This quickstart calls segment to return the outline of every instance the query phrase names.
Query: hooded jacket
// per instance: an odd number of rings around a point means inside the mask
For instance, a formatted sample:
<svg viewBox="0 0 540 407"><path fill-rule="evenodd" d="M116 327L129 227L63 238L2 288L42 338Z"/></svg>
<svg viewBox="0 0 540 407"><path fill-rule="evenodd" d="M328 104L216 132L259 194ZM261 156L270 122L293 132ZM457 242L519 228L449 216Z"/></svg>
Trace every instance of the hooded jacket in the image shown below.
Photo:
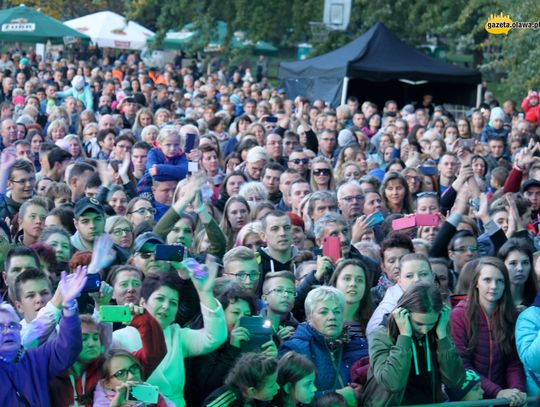
<svg viewBox="0 0 540 407"><path fill-rule="evenodd" d="M526 376L526 382L527 394L530 396L536 396L540 395L540 307L540 295L538 293L534 303L520 314L516 323L516 342L518 354L523 364Z"/></svg>
<svg viewBox="0 0 540 407"><path fill-rule="evenodd" d="M280 356L291 350L303 355L310 359L315 364L318 373L316 381L317 393L319 395L327 391L332 391L345 387L350 381L350 370L354 362L368 355L368 345L366 339L354 334L349 334L350 341L341 345L333 354L328 347L326 339L308 323L302 323L297 328L292 337L283 344L279 351Z"/></svg>
<svg viewBox="0 0 540 407"><path fill-rule="evenodd" d="M26 351L15 364L0 360L0 381L1 385L0 398L0 405L12 407L24 406L17 396L15 387L27 400L30 406L51 406L47 384L52 379L73 364L82 349L82 343L81 324L78 314L70 316L63 316L60 321L59 334L57 338L37 348Z"/></svg>
<svg viewBox="0 0 540 407"><path fill-rule="evenodd" d="M431 379L431 383L420 386L415 386L415 391L422 390L418 395L418 403L413 400L406 400L410 404L424 404L426 399L431 399L431 403L440 403L445 400L441 384L442 383L449 387L458 387L463 381L465 377L465 370L456 348L450 338L436 339L433 334L416 339L407 336L399 335L395 341L390 337L387 326L379 326L369 337L369 348L370 364L367 383L362 392L362 405L366 407L374 407L396 405L400 405L411 382L418 384L419 378L409 377L413 375L420 376L420 380L427 380Z"/></svg>
<svg viewBox="0 0 540 407"><path fill-rule="evenodd" d="M148 153L148 158L145 171L137 186L138 193L151 192L152 180L159 181L179 181L185 178L188 172L188 161L186 155L181 151L177 156L170 158L165 156L161 149L154 147ZM157 169L157 174L153 177L149 174L149 170L155 165Z"/></svg>
<svg viewBox="0 0 540 407"><path fill-rule="evenodd" d="M496 398L498 391L508 388L516 388L525 392L525 378L522 365L516 351L510 358L504 355L499 345L495 342L487 316L483 310L479 314L479 319L475 322L478 326L478 341L473 351L468 351L470 322L466 314L467 301L461 301L453 310L451 315L452 333L456 346L466 368L476 371L481 376L481 385L485 393L485 398Z"/></svg>

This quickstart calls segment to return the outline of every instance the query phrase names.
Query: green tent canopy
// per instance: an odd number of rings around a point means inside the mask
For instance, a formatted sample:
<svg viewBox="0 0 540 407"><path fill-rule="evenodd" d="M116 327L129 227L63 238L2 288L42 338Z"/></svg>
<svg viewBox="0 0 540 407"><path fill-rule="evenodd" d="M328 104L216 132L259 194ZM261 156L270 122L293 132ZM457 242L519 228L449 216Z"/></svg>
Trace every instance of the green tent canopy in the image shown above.
<svg viewBox="0 0 540 407"><path fill-rule="evenodd" d="M0 11L0 41L13 42L38 43L45 43L49 41L54 44L73 42L74 39L81 39L87 41L91 41L88 36L70 28L57 20L32 8L22 5L15 7Z"/></svg>
<svg viewBox="0 0 540 407"><path fill-rule="evenodd" d="M193 23L189 23L183 27L181 31L177 32L168 32L158 47L162 49L184 50L193 45L200 45L201 37L198 32ZM250 40L246 39L243 32L235 32L231 39L231 45L235 48L239 49L250 46L253 46L255 53L264 53L268 54L277 53L279 49L268 42L262 41L258 41L254 43ZM205 48L206 52L216 52L221 51L223 43L227 34L228 26L224 21L218 21L216 26L215 33ZM148 44L153 45L157 37L152 37L147 40Z"/></svg>

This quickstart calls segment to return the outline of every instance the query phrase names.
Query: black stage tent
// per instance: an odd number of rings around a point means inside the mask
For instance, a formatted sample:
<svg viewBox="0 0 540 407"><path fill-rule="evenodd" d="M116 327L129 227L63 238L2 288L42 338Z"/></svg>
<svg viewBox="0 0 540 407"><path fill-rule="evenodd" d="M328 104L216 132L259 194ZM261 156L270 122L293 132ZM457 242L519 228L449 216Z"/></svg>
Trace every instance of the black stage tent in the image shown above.
<svg viewBox="0 0 540 407"><path fill-rule="evenodd" d="M394 99L401 105L413 101L420 101L423 94L433 94L435 103L448 103L475 106L477 101L477 90L482 78L479 71L450 64L430 57L399 39L381 23L377 23L364 34L344 46L329 53L302 61L280 63L279 78L290 99L299 95L308 96L311 100L319 98L334 106L341 104L347 96L357 96L361 101L369 100L381 106L387 99Z"/></svg>

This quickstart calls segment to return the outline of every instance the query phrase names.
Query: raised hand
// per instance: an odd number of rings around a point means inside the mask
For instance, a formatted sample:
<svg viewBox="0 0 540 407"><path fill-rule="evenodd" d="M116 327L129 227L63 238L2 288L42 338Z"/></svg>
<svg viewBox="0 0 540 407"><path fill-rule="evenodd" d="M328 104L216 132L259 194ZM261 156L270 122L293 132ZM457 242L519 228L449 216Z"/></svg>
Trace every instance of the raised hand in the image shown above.
<svg viewBox="0 0 540 407"><path fill-rule="evenodd" d="M400 335L412 337L412 326L410 320L410 312L406 309L401 307L395 309L392 313L393 316L399 331Z"/></svg>
<svg viewBox="0 0 540 407"><path fill-rule="evenodd" d="M235 347L240 348L242 340L243 341L247 341L250 339L250 335L248 330L247 329L243 327L237 326L231 331L230 338L229 340L231 345Z"/></svg>
<svg viewBox="0 0 540 407"><path fill-rule="evenodd" d="M108 305L112 299L113 289L109 284L102 280L100 287L99 292L90 294L90 295L94 300L95 306L97 310L103 305Z"/></svg>
<svg viewBox="0 0 540 407"><path fill-rule="evenodd" d="M261 346L261 353L268 357L275 358L277 357L278 353L278 351L276 345L273 340L270 340L262 345Z"/></svg>
<svg viewBox="0 0 540 407"><path fill-rule="evenodd" d="M69 275L64 271L62 272L61 283L60 285L61 289L61 293L64 306L70 307L76 299L80 294L86 283L87 277L87 266L77 266L75 273Z"/></svg>
<svg viewBox="0 0 540 407"><path fill-rule="evenodd" d="M437 336L440 340L441 339L445 338L447 335L447 327L450 320L451 310L451 309L448 305L444 305L440 312L439 320L437 324L436 331Z"/></svg>
<svg viewBox="0 0 540 407"><path fill-rule="evenodd" d="M91 263L88 268L89 273L95 273L99 271L104 270L112 264L116 258L116 253L113 248L113 242L111 236L108 234L103 234L98 237L94 244Z"/></svg>
<svg viewBox="0 0 540 407"><path fill-rule="evenodd" d="M473 213L476 218L481 220L484 224L488 222L490 219L488 212L488 198L486 193L481 193L479 196L479 207L477 211L473 211Z"/></svg>

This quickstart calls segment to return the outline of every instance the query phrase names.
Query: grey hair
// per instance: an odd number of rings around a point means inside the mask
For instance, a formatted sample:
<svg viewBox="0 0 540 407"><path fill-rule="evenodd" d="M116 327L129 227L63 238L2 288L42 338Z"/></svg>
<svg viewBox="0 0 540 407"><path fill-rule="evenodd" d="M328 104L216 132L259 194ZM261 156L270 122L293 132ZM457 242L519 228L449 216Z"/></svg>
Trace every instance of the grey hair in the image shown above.
<svg viewBox="0 0 540 407"><path fill-rule="evenodd" d="M116 215L114 216L109 217L106 219L105 228L105 233L106 233L110 234L115 226L121 222L124 221L130 226L130 229L133 229L132 225L128 218L124 216Z"/></svg>
<svg viewBox="0 0 540 407"><path fill-rule="evenodd" d="M310 317L313 313L316 305L330 300L335 302L343 311L345 304L345 298L344 294L334 287L324 286L319 286L319 287L312 289L308 294L305 300L304 307L305 307L306 317Z"/></svg>
<svg viewBox="0 0 540 407"><path fill-rule="evenodd" d="M337 192L337 196L338 200L342 198L343 190L345 187L349 186L353 186L357 187L361 192L362 190L361 185L359 181L352 179L354 180L350 180L344 183L338 188Z"/></svg>
<svg viewBox="0 0 540 407"><path fill-rule="evenodd" d="M311 217L315 208L316 201L325 201L329 200L333 201L337 207L337 200L336 195L334 192L323 190L325 191L315 191L309 195L307 214Z"/></svg>
<svg viewBox="0 0 540 407"><path fill-rule="evenodd" d="M268 191L261 182L253 181L247 182L242 184L239 190L238 195L243 197L247 199L246 195L251 193L255 193L259 195L259 196L263 198L262 200L268 200Z"/></svg>
<svg viewBox="0 0 540 407"><path fill-rule="evenodd" d="M325 227L329 223L339 223L348 226L347 220L341 215L333 212L329 212L315 222L314 229L314 234L317 239L319 239L323 237Z"/></svg>
<svg viewBox="0 0 540 407"><path fill-rule="evenodd" d="M6 302L2 302L1 304L0 302L0 313L2 313L2 312L10 315L13 319L13 320L18 322L21 320L20 319L12 305Z"/></svg>

